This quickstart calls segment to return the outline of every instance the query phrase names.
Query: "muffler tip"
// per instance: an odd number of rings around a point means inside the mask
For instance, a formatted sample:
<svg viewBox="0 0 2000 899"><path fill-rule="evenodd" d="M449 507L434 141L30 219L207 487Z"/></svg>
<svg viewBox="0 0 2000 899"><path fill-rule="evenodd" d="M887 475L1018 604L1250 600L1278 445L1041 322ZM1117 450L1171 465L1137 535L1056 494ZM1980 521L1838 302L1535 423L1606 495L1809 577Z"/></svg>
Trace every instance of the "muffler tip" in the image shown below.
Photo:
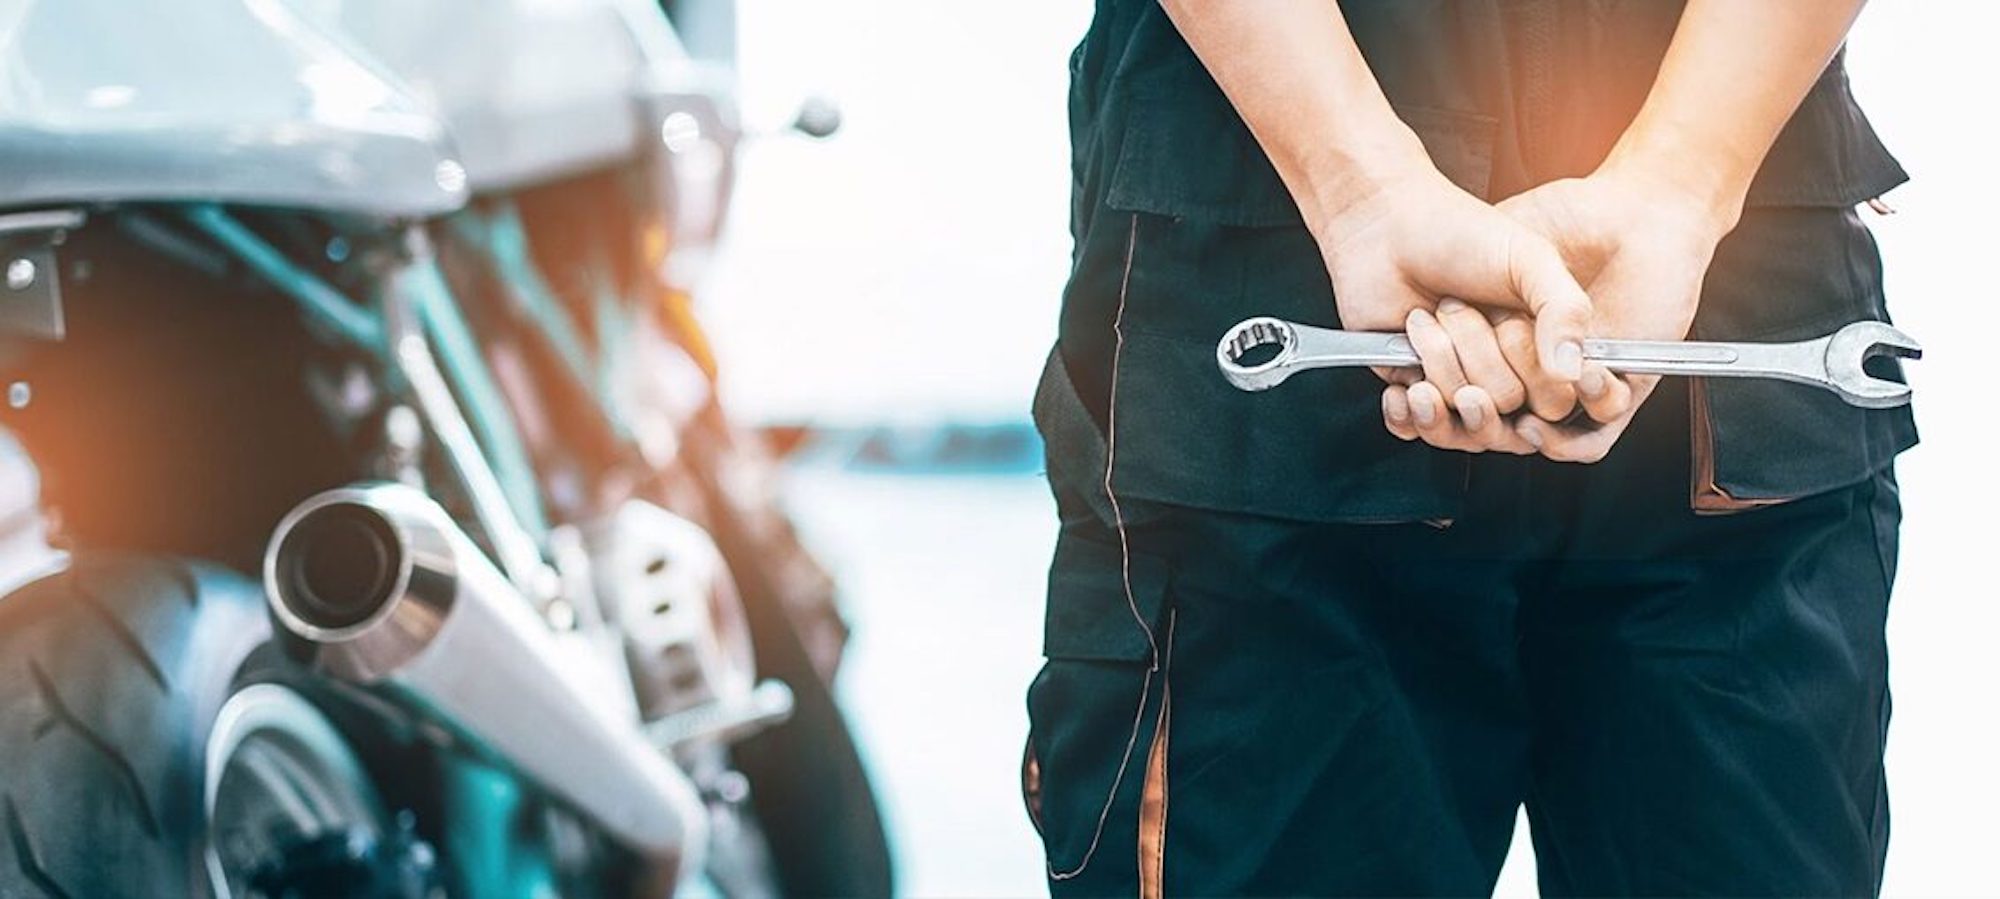
<svg viewBox="0 0 2000 899"><path fill-rule="evenodd" d="M318 507L296 521L280 542L276 555L276 586L280 601L303 622L323 631L339 631L365 623L400 593L405 573L404 546L394 526L378 511L356 503L338 502Z"/></svg>
<svg viewBox="0 0 2000 899"><path fill-rule="evenodd" d="M311 658L338 675L368 683L389 675L416 658L439 632L453 605L458 588L449 518L429 497L402 484L388 483L333 489L306 499L275 528L264 560L263 573L269 605L277 622L285 631L314 647Z"/></svg>

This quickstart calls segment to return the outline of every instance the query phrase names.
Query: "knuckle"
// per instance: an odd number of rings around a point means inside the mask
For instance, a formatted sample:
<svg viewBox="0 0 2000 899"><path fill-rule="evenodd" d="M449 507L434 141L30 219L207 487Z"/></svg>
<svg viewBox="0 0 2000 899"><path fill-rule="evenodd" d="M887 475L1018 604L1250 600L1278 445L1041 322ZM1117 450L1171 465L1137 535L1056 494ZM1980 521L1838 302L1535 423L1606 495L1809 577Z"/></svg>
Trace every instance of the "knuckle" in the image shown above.
<svg viewBox="0 0 2000 899"><path fill-rule="evenodd" d="M1530 409L1535 416L1550 421L1560 421L1572 415L1577 405L1575 394L1565 391L1545 391L1538 394L1530 394Z"/></svg>
<svg viewBox="0 0 2000 899"><path fill-rule="evenodd" d="M1496 338L1503 352L1514 358L1526 360L1534 360L1536 347L1535 334L1532 325L1524 319L1510 318L1496 325Z"/></svg>
<svg viewBox="0 0 2000 899"><path fill-rule="evenodd" d="M1509 414L1519 410L1527 402L1527 390L1516 378L1488 387L1488 392L1497 410L1503 414Z"/></svg>
<svg viewBox="0 0 2000 899"><path fill-rule="evenodd" d="M1478 329L1486 324L1484 314L1468 304L1460 303L1441 307L1437 317L1446 328L1455 332Z"/></svg>

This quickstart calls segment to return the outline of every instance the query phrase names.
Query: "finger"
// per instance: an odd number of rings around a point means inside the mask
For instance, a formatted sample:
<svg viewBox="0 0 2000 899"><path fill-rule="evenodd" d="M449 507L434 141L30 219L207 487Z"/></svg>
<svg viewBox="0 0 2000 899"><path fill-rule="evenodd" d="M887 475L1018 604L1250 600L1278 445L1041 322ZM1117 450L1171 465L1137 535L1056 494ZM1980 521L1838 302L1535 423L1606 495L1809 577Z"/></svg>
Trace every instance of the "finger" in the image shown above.
<svg viewBox="0 0 2000 899"><path fill-rule="evenodd" d="M1387 384L1407 386L1421 380L1421 369L1413 367L1397 367L1375 366L1370 369Z"/></svg>
<svg viewBox="0 0 2000 899"><path fill-rule="evenodd" d="M1509 314L1500 318L1495 326L1495 332L1502 354L1523 382L1527 392L1526 408L1535 415L1550 421L1560 421L1571 414L1577 403L1576 385L1550 375L1542 367L1535 340L1534 326L1526 317Z"/></svg>
<svg viewBox="0 0 2000 899"><path fill-rule="evenodd" d="M1386 428L1391 434L1404 441L1412 441L1417 439L1419 435L1413 423L1407 388L1401 385L1392 384L1385 389L1382 396L1382 409Z"/></svg>
<svg viewBox="0 0 2000 899"><path fill-rule="evenodd" d="M1406 318L1406 334L1422 363L1424 380L1436 386L1441 391L1440 398L1453 393L1468 383L1461 367L1459 357L1449 334L1431 313L1422 309L1413 309Z"/></svg>
<svg viewBox="0 0 2000 899"><path fill-rule="evenodd" d="M1583 428L1556 424L1535 418L1524 418L1515 425L1515 432L1537 452L1553 461L1589 464L1601 461L1616 443L1629 423L1629 417L1593 427Z"/></svg>
<svg viewBox="0 0 2000 899"><path fill-rule="evenodd" d="M1576 390L1585 412L1592 420L1602 423L1614 421L1624 415L1632 408L1634 395L1631 385L1623 378L1613 374L1597 363L1588 363L1576 384Z"/></svg>
<svg viewBox="0 0 2000 899"><path fill-rule="evenodd" d="M1582 341L1590 328L1592 309L1590 298L1569 271L1558 250L1548 241L1529 235L1515 238L1509 248L1509 275L1514 291L1533 314L1538 354L1544 370L1557 379L1575 382L1582 373Z"/></svg>
<svg viewBox="0 0 2000 899"><path fill-rule="evenodd" d="M1449 336L1467 383L1481 389L1501 414L1511 414L1521 408L1526 399L1526 388L1501 351L1495 331L1484 313L1458 300L1448 299L1440 303L1436 317Z"/></svg>
<svg viewBox="0 0 2000 899"><path fill-rule="evenodd" d="M1441 449L1474 452L1480 451L1481 447L1464 433L1455 414L1436 385L1426 381L1409 387L1406 396L1412 412L1412 421L1418 437L1426 443Z"/></svg>
<svg viewBox="0 0 2000 899"><path fill-rule="evenodd" d="M1530 455L1535 449L1519 436L1508 424L1506 419L1497 409L1492 397L1481 387L1468 385L1456 393L1453 400L1466 436L1483 449Z"/></svg>

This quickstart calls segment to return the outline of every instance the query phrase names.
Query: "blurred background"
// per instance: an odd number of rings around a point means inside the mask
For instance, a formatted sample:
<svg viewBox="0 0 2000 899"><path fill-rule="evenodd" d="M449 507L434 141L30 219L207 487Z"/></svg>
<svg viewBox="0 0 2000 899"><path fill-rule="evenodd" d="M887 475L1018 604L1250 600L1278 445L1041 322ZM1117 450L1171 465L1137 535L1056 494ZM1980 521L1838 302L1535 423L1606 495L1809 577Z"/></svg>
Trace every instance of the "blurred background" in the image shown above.
<svg viewBox="0 0 2000 899"><path fill-rule="evenodd" d="M847 123L830 143L761 142L748 147L731 228L701 302L722 363L724 398L740 415L767 425L814 429L789 471L789 505L840 581L856 631L841 686L884 798L902 887L916 897L1041 894L1042 857L1015 788L1026 721L1022 694L1038 666L1043 584L1055 524L1026 410L1050 341L1068 260L1065 58L1087 24L1089 4L884 0L838 4L759 0L738 11L746 116L781 117L812 91L837 98ZM2000 318L1988 273L2000 196L1990 163L1996 132L1981 104L1996 82L1987 59L2000 7L1977 0L1874 3L1851 38L1850 67L1865 108L1915 179L1888 197L1897 214L1871 218L1887 260L1892 310L1929 351L1913 372L1924 444L1904 458L1905 550L1890 627L1896 704L1889 754L1895 828L1885 890L1888 895L1997 895L2000 882L1985 857L2000 841L2000 702L2000 653L1993 652L2000 594L1982 560L1986 516L2000 500L1986 443L2000 410L1983 371ZM1521 828L1500 894L1533 895L1533 869Z"/></svg>

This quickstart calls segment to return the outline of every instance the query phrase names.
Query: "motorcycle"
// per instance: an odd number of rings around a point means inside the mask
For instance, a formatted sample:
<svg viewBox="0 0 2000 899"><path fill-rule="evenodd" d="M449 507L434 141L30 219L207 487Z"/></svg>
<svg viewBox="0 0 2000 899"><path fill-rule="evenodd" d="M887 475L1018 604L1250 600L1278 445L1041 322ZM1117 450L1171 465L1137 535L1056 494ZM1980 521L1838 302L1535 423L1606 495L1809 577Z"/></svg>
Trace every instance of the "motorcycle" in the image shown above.
<svg viewBox="0 0 2000 899"><path fill-rule="evenodd" d="M618 0L397 3L392 0L192 0L174 5L55 0L17 5L0 23L12 59L0 81L0 369L9 388L1 418L40 480L38 524L55 550L14 565L0 614L0 896L883 895L891 889L886 843L868 778L830 687L846 634L830 579L798 542L777 504L770 461L721 406L690 293L726 210L739 128L727 76L692 60L657 7Z"/></svg>

